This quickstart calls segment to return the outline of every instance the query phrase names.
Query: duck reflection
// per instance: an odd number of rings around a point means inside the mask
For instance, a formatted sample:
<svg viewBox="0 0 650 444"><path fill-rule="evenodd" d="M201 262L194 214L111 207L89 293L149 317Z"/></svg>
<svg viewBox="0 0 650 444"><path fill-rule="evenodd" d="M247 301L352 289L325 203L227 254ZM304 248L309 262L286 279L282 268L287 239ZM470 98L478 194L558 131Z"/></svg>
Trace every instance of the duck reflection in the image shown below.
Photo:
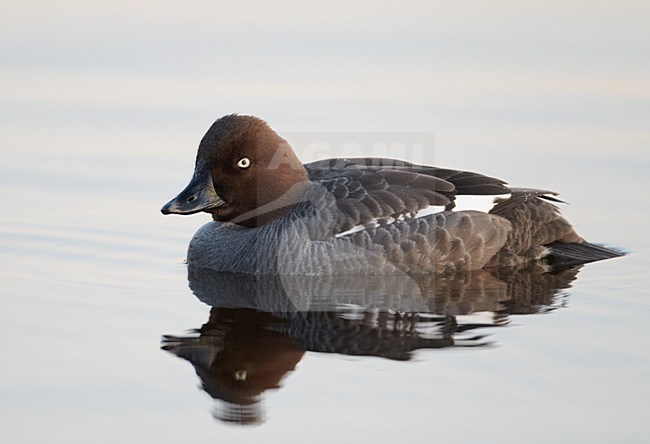
<svg viewBox="0 0 650 444"><path fill-rule="evenodd" d="M295 277L239 275L192 268L188 269L189 286L195 295L211 307L208 321L201 327L184 336L163 336L162 348L191 363L200 379L204 391L218 401L214 416L219 420L242 424L254 424L264 421L264 413L260 402L265 391L279 388L283 378L294 370L306 351L381 358L407 361L415 350L454 347L485 347L492 343L485 334L486 328L506 325L511 314L532 314L552 310L561 305L561 294L577 276L578 267L548 272L538 264L521 270L480 271L454 276L382 276L362 277L340 276Z"/></svg>

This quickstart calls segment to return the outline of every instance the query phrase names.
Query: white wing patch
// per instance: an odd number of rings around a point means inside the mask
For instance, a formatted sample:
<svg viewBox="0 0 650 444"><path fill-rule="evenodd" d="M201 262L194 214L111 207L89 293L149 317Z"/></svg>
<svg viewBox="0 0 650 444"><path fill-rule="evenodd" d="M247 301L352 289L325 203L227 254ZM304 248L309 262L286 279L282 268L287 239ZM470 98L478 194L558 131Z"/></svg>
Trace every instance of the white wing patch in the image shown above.
<svg viewBox="0 0 650 444"><path fill-rule="evenodd" d="M358 225L346 231L336 234L335 238L343 237L364 230L392 224L398 220L402 220L422 217L431 214L439 212L444 210L444 207L440 206L430 206L423 209L416 213L414 217L408 216L407 217L401 216L397 218L392 217L384 218L376 218L364 225Z"/></svg>
<svg viewBox="0 0 650 444"><path fill-rule="evenodd" d="M501 195L487 195L483 196L477 195L464 195L456 196L455 202L456 204L454 211L465 211L472 210L485 212L489 212L494 206L497 199L508 199L512 194L503 194Z"/></svg>
<svg viewBox="0 0 650 444"><path fill-rule="evenodd" d="M346 231L339 233L335 235L335 238L339 238L361 231L378 226L379 224L376 219L371 222L365 225L358 225Z"/></svg>
<svg viewBox="0 0 650 444"><path fill-rule="evenodd" d="M452 211L466 211L470 210L488 212L495 204L496 199L508 199L512 194L504 194L502 195L496 195L478 196L470 195L456 196L456 206ZM402 220L406 219L403 215L396 219L392 217L386 218L376 218L364 225L358 225L346 231L336 234L334 238L340 238L363 230L375 228L382 225L388 225L393 223L398 220ZM430 206L417 212L413 218L417 218L444 211L444 206ZM406 217L409 219L412 217Z"/></svg>

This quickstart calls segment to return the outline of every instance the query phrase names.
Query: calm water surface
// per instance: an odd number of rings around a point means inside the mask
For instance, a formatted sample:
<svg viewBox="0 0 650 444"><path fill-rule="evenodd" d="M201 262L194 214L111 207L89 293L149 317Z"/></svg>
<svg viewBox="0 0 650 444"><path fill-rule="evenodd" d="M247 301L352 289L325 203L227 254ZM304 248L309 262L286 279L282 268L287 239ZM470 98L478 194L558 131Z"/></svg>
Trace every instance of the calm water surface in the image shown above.
<svg viewBox="0 0 650 444"><path fill-rule="evenodd" d="M317 13L286 6L248 11L239 6L199 9L153 5L135 11L108 5L90 10L69 1L55 7L28 3L3 12L0 196L3 208L0 220L0 333L4 353L0 369L0 441L4 443L177 442L212 440L235 442L381 442L432 439L447 442L649 442L650 386L650 241L646 231L650 223L650 172L645 7L590 7L587 15L577 2L563 2L563 13L542 5L513 10L510 4L464 9L427 2L397 10L378 3L375 21L366 20L367 8L351 5L345 20L325 9ZM435 134L435 149L396 149L396 155L442 166L478 171L508 180L512 185L556 189L568 203L561 209L585 238L627 250L630 255L553 275L530 272L504 276L477 273L455 281L244 280L190 271L183 262L188 241L208 216L162 217L159 208L185 186L191 174L197 141L216 117L236 111L261 115L292 143L303 160L346 154L342 149L304 146L305 139L356 141L361 136ZM378 154L362 146L360 154Z"/></svg>
<svg viewBox="0 0 650 444"><path fill-rule="evenodd" d="M193 146L150 166L148 156L124 150L103 156L85 155L63 146L45 150L35 146L29 156L14 156L2 169L2 200L11 207L2 223L2 333L6 355L1 369L2 433L11 442L55 442L178 441L190 438L222 437L333 440L397 437L402 429L415 438L431 433L466 441L496 435L514 440L532 433L539 440L557 439L606 441L618 437L635 442L648 433L645 424L649 391L647 237L647 196L619 192L646 182L647 156L632 158L625 169L612 169L609 161L587 163L591 173L578 177L552 176L553 188L567 190L573 204L563 209L585 236L631 250L630 256L588 266L551 277L534 272L513 277L471 276L460 282L253 282L188 272L183 260L187 241L206 217L163 218L157 207L180 188L191 170ZM550 160L528 173L534 183L556 169ZM239 305L276 312L272 316L234 308ZM601 176L618 186L598 188Z"/></svg>

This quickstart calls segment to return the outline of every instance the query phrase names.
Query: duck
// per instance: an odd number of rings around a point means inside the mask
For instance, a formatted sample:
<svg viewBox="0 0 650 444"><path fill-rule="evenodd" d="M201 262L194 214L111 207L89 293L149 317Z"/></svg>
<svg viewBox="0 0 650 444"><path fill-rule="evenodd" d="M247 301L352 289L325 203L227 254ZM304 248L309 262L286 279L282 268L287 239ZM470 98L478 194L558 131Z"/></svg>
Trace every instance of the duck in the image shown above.
<svg viewBox="0 0 650 444"><path fill-rule="evenodd" d="M556 268L577 266L590 262L621 256L621 252L588 242L579 235L559 211L557 193L546 190L510 187L503 180L474 172L414 164L404 160L374 157L325 159L303 164L289 143L259 117L231 113L218 119L209 128L199 143L193 176L186 188L161 208L163 214L189 215L205 211L213 220L202 226L190 240L186 263L196 268L250 275L386 275L452 274L476 270L526 266L533 262L543 262ZM495 196L492 208L486 211L456 209L457 196Z"/></svg>

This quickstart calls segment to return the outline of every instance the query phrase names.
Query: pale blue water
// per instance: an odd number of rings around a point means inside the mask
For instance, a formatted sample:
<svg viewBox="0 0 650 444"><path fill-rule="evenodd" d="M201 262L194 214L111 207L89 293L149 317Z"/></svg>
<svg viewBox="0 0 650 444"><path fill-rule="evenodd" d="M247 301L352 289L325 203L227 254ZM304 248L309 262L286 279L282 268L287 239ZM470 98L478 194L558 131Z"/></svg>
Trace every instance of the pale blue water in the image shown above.
<svg viewBox="0 0 650 444"><path fill-rule="evenodd" d="M365 7L301 9L290 6L161 5L142 1L137 8L104 5L93 10L73 2L42 4L35 2L2 8L1 71L0 252L0 333L4 353L0 369L0 442L184 442L203 439L243 442L357 442L435 439L446 442L647 442L650 390L649 197L650 148L646 5L629 1L612 7L564 2L560 7L467 4L466 8L433 3L394 7L378 4L370 21ZM324 151L304 146L310 135L355 141L370 134L435 134L435 151L398 150L401 157L421 156L426 163L478 171L508 180L513 185L554 189L569 203L561 209L585 238L629 250L628 257L584 266L569 289L560 289L544 314L508 315L506 325L459 333L454 338L490 344L482 347L452 347L414 351L409 361L302 350L284 336L240 343L250 337L235 330L230 351L265 349L261 368L281 367L279 387L266 389L256 400L260 424L239 427L220 420L229 405L208 395L192 364L160 349L162 335L184 335L208 322L211 310L190 291L183 259L188 240L208 216L162 217L158 209L187 183L199 138L216 117L233 111L260 115L293 144L305 162ZM492 322L487 298L476 315L460 317L459 323ZM418 326L435 339L439 330ZM290 334L302 331L295 318Z"/></svg>

